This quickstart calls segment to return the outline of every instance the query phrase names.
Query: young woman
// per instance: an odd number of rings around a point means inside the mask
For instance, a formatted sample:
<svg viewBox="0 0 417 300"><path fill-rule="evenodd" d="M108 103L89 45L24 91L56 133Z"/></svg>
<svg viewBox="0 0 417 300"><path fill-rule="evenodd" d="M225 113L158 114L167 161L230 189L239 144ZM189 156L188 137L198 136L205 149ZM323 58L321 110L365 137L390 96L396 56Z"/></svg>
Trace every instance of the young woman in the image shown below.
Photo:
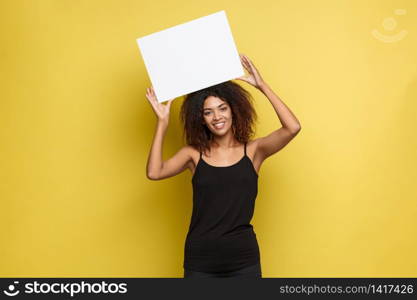
<svg viewBox="0 0 417 300"><path fill-rule="evenodd" d="M258 174L261 166L265 159L277 152L290 142L301 129L300 123L290 110L265 82L251 60L246 55L241 55L241 61L248 74L237 79L250 84L263 93L270 101L282 126L265 137L251 139L256 114L252 106L250 94L238 84L230 81L207 88L187 95L181 109L181 113L187 144L168 160L163 161L162 156L163 141L168 125L170 107L173 99L165 105L158 102L152 88L148 88L146 95L158 119L156 130L147 164L147 177L152 180L161 180L175 175L188 168L192 172L193 200L193 208L189 230L185 241L184 262L184 278L232 277L261 278L260 255L256 235L250 222L253 215L257 190Z"/></svg>

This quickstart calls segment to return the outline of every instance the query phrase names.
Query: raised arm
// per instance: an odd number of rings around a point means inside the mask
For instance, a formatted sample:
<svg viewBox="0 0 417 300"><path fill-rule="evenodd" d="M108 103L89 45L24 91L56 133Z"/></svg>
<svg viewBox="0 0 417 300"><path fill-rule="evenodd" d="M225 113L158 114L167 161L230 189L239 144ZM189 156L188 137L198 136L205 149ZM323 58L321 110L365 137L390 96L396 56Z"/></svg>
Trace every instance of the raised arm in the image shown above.
<svg viewBox="0 0 417 300"><path fill-rule="evenodd" d="M168 101L165 105L158 102L156 96L152 87L147 89L146 96L152 107L158 119L156 129L148 159L146 173L148 178L152 180L159 180L173 176L185 170L187 167L191 159L190 152L190 147L186 146L179 150L174 156L163 162L162 151L163 143L169 121L169 116L171 104L173 99Z"/></svg>
<svg viewBox="0 0 417 300"><path fill-rule="evenodd" d="M266 83L260 89L269 100L271 103L275 111L282 126L278 129L266 136L258 139L257 153L262 161L280 150L290 142L298 133L301 129L301 125L297 119L291 111Z"/></svg>
<svg viewBox="0 0 417 300"><path fill-rule="evenodd" d="M273 91L262 78L251 60L246 55L241 55L241 60L244 67L248 72L248 75L238 78L252 85L262 92L268 99L272 105L282 126L268 135L260 138L254 141L256 144L256 150L255 155L257 160L261 162L271 155L277 152L289 143L298 133L301 129L300 123L291 111Z"/></svg>

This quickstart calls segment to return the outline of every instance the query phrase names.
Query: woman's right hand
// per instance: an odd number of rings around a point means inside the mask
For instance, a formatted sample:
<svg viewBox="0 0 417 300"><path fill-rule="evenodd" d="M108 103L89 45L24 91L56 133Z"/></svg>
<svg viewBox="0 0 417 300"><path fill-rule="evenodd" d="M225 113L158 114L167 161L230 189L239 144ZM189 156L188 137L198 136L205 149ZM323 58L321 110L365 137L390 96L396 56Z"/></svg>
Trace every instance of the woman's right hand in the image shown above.
<svg viewBox="0 0 417 300"><path fill-rule="evenodd" d="M152 108L156 115L159 121L163 122L166 126L168 123L171 104L174 99L169 100L166 104L159 103L157 99L152 86L149 88L147 88L146 96L148 100L152 107Z"/></svg>

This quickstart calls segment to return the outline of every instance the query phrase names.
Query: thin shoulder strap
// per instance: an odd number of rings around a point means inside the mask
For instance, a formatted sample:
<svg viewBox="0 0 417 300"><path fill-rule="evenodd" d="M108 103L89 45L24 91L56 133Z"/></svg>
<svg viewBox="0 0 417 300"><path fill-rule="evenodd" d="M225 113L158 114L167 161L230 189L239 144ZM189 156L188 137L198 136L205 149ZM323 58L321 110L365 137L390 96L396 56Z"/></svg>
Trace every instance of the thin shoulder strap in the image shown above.
<svg viewBox="0 0 417 300"><path fill-rule="evenodd" d="M246 156L247 155L246 150L246 142L244 145L244 155Z"/></svg>
<svg viewBox="0 0 417 300"><path fill-rule="evenodd" d="M200 151L200 160L202 157L202 151Z"/></svg>

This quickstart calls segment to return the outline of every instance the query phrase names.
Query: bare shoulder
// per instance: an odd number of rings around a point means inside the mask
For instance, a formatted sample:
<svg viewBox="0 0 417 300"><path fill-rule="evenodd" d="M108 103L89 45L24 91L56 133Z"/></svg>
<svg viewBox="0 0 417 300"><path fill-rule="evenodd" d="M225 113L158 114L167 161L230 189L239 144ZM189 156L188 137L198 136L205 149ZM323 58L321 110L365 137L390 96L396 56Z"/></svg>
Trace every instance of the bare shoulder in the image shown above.
<svg viewBox="0 0 417 300"><path fill-rule="evenodd" d="M247 155L253 160L254 157L259 144L259 138L251 140L247 143L246 150L247 148Z"/></svg>
<svg viewBox="0 0 417 300"><path fill-rule="evenodd" d="M260 140L259 138L251 140L247 144L247 155L250 159L257 173L259 173L260 169L261 166L263 161L258 153L259 142Z"/></svg>

